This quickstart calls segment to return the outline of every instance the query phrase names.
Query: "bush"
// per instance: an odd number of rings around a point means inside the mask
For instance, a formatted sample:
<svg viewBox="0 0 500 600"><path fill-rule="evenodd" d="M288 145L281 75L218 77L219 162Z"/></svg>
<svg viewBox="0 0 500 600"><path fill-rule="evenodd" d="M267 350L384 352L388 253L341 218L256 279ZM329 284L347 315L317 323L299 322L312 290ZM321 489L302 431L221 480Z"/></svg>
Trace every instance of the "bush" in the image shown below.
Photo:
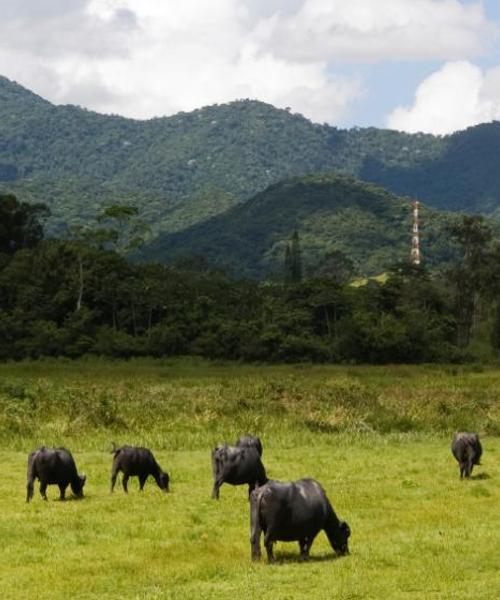
<svg viewBox="0 0 500 600"><path fill-rule="evenodd" d="M147 353L146 342L144 338L135 337L122 331L116 331L109 327L103 326L98 330L94 344L91 351L99 355L108 356L116 358L126 358L134 356L143 355Z"/></svg>

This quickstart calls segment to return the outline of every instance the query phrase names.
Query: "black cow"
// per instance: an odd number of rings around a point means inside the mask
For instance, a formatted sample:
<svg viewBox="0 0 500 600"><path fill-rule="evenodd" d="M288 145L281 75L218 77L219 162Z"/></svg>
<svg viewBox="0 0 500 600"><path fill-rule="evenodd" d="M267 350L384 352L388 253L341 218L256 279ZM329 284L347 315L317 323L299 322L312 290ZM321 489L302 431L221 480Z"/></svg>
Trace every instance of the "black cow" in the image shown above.
<svg viewBox="0 0 500 600"><path fill-rule="evenodd" d="M339 555L348 554L348 539L350 535L350 529L347 523L339 521L321 485L313 479L303 479L295 482L280 482L271 480L251 493L251 555L253 560L259 560L261 555L260 542L261 531L265 534L264 540L269 562L274 562L273 543L277 541L299 541L301 560L307 559L313 542L320 530L324 530L334 551Z"/></svg>
<svg viewBox="0 0 500 600"><path fill-rule="evenodd" d="M461 432L457 432L453 438L451 447L453 455L459 464L460 470L460 479L464 477L469 478L471 474L474 465L480 465L480 460L482 453L482 447L477 433Z"/></svg>
<svg viewBox="0 0 500 600"><path fill-rule="evenodd" d="M128 480L130 476L138 476L139 480L140 490L142 491L145 483L149 475L153 476L158 486L165 492L169 492L169 475L161 469L152 452L146 448L125 445L119 448L114 448L112 452L114 456L113 459L111 479L111 492L113 492L118 472L123 472L122 486L125 492L128 492Z"/></svg>
<svg viewBox="0 0 500 600"><path fill-rule="evenodd" d="M254 445L234 446L229 446L225 444L216 447L212 452L212 465L214 482L212 498L219 499L219 489L224 482L233 485L249 484L249 493L256 487L256 484L263 485L267 480L266 472L258 450Z"/></svg>
<svg viewBox="0 0 500 600"><path fill-rule="evenodd" d="M28 502L32 499L34 491L34 481L38 478L40 482L40 492L44 500L47 500L46 490L47 486L53 484L58 485L60 492L60 499L64 500L67 486L70 485L73 492L76 497L83 497L83 489L86 479L85 475L78 475L74 459L69 451L64 448L48 448L42 447L30 454L28 458L27 483L27 496L26 501Z"/></svg>
<svg viewBox="0 0 500 600"><path fill-rule="evenodd" d="M263 449L261 441L258 437L255 437L250 435L246 435L239 438L236 443L236 447L254 447L258 452L262 458Z"/></svg>

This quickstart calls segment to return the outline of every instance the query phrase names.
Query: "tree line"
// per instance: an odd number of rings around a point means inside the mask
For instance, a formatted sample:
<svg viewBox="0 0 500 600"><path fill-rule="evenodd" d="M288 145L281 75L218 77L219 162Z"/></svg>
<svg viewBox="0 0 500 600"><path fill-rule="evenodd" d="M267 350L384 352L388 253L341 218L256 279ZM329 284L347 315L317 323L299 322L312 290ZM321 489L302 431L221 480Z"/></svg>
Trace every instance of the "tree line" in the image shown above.
<svg viewBox="0 0 500 600"><path fill-rule="evenodd" d="M171 265L131 262L124 257L127 251L139 243L143 225L132 207L111 207L100 216L98 229L74 229L63 239L44 239L42 222L48 210L42 205L24 204L11 195L0 195L0 360L59 356L76 357L92 354L115 357L197 355L209 358L251 361L385 362L460 361L470 359L478 339L493 353L500 345L500 246L482 217L465 215L459 223L450 226L450 235L460 247L461 260L441 271L404 263L391 266L384 281L352 282L348 263L332 254L314 277L304 278L301 262L299 232L293 233L284 258L282 282L252 281L232 278L220 270L212 268L203 257L186 257Z"/></svg>

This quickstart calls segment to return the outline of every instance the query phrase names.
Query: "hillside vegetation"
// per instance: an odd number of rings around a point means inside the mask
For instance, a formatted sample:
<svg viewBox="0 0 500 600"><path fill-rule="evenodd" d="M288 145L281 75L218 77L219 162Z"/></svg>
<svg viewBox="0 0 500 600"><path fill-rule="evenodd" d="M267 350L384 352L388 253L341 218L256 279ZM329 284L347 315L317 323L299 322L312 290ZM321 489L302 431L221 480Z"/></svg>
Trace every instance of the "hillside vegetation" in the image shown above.
<svg viewBox="0 0 500 600"><path fill-rule="evenodd" d="M363 275L377 274L399 261L407 260L409 255L411 230L411 206L409 201L399 198L379 187L333 173L326 173L289 179L271 186L251 199L225 213L174 234L163 234L141 252L143 257L171 262L181 256L196 255L204 257L212 264L227 268L230 272L239 276L263 278L271 276L282 276L286 246L293 232L299 231L303 261L311 276L331 252L340 252L353 262L353 272ZM457 220L455 216L424 208L422 212L422 238L428 264L436 265L450 260L454 253L447 227Z"/></svg>
<svg viewBox="0 0 500 600"><path fill-rule="evenodd" d="M452 210L458 209L491 212L500 204L499 177L494 158L498 153L500 136L498 123L482 125L444 138L420 134L413 135L373 128L344 130L312 123L303 117L258 101L243 100L147 121L139 121L112 115L102 115L73 106L55 106L7 79L0 77L0 181L3 191L17 191L22 199L34 199L48 203L53 213L51 225L55 229L87 219L100 206L131 198L158 231L177 231L220 212L287 177L334 170L383 185L401 194L416 195L429 205Z"/></svg>
<svg viewBox="0 0 500 600"><path fill-rule="evenodd" d="M420 156L419 160L407 165L384 163L377 159L369 158L357 173L358 177L383 185L398 194L409 194L425 201L428 205L445 210L461 210L466 212L490 214L498 210L500 205L499 182L496 159L500 151L500 121L478 125L445 137L441 139L442 150L438 155Z"/></svg>

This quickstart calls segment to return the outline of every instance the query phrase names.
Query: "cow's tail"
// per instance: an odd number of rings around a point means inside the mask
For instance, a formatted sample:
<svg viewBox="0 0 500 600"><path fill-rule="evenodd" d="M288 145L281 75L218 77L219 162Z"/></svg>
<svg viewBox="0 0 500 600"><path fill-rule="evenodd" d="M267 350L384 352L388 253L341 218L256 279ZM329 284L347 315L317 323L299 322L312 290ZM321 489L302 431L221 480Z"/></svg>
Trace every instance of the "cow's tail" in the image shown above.
<svg viewBox="0 0 500 600"><path fill-rule="evenodd" d="M27 491L26 502L30 502L33 496L34 492L34 482L36 475L34 464L35 452L34 452L29 455L28 459L27 478Z"/></svg>
<svg viewBox="0 0 500 600"><path fill-rule="evenodd" d="M477 465L481 465L481 462L480 462L482 454L482 447L478 437L476 439L475 447L475 451L474 464Z"/></svg>

